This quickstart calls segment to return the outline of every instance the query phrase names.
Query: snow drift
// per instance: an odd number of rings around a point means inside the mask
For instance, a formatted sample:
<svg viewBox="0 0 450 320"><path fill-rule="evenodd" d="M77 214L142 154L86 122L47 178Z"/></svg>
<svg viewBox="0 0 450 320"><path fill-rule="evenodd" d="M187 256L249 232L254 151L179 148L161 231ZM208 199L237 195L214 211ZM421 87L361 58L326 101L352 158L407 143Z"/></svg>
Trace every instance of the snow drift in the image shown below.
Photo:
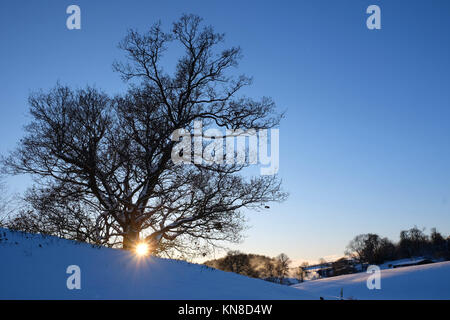
<svg viewBox="0 0 450 320"><path fill-rule="evenodd" d="M54 237L15 232L0 228L0 299L206 299L315 299L307 293L292 288L217 270L203 266L176 260L164 259L154 257L138 258L129 252L110 248L97 248L87 244L70 241ZM70 265L80 266L81 274L81 289L68 290L66 283L71 274L65 273Z"/></svg>

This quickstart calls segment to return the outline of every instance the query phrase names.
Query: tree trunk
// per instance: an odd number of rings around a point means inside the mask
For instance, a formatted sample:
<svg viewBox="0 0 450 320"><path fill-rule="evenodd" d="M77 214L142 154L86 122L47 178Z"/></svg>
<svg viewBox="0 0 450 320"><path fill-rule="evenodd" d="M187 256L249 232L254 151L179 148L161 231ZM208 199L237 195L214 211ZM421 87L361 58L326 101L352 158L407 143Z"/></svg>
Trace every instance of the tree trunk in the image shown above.
<svg viewBox="0 0 450 320"><path fill-rule="evenodd" d="M133 250L139 240L139 232L133 230L129 230L126 235L123 236L123 249L128 250Z"/></svg>

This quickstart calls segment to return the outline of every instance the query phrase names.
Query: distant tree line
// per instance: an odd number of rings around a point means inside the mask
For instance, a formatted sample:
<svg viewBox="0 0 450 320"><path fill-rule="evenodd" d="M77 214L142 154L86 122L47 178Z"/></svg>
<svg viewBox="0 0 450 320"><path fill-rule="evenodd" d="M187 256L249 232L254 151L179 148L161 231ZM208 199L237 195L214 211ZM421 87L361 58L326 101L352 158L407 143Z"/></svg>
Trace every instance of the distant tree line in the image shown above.
<svg viewBox="0 0 450 320"><path fill-rule="evenodd" d="M406 230L400 231L400 239L397 244L385 237L383 238L376 234L369 233L357 235L348 245L346 249L346 255L361 264L380 264L387 261L415 257L423 257L446 260L450 260L450 238L443 235L433 227L429 235L425 234L424 231L416 227Z"/></svg>
<svg viewBox="0 0 450 320"><path fill-rule="evenodd" d="M359 264L363 267L372 264L381 264L388 261L417 257L439 260L450 260L450 236L445 236L436 230L436 228L432 228L430 234L426 234L424 230L415 227L400 232L400 240L396 243L385 237L372 233L358 235L351 240L345 251L346 256L332 262L328 262L322 258L317 266L312 266L305 262L295 268L290 268L290 259L285 253L273 258L262 255L244 253L237 251L229 251L225 257L207 261L203 264L221 270L241 274L246 276L283 284L290 284L289 277L295 277L299 283L309 278L311 272L316 272L319 277L328 277L354 273L360 271ZM313 271L310 267L321 267Z"/></svg>
<svg viewBox="0 0 450 320"><path fill-rule="evenodd" d="M283 253L274 258L269 257L262 255L248 254L237 251L229 251L225 257L204 262L205 265L224 271L237 273L243 275L254 278L258 278L273 282L284 284L286 279L289 275L290 268L289 267L291 261L287 255Z"/></svg>

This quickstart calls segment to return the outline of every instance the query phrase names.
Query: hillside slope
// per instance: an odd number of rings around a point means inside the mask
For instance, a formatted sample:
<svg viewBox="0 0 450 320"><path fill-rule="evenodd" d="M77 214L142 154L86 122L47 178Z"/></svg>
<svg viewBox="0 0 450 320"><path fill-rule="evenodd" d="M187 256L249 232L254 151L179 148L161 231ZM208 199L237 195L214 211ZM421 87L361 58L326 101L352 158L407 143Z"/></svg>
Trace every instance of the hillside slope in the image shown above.
<svg viewBox="0 0 450 320"><path fill-rule="evenodd" d="M180 261L153 257L139 259L129 252L121 250L105 248L95 248L89 245L52 237L15 232L0 228L0 299L308 299L315 298L304 292L296 289L213 269L203 266ZM69 275L66 271L69 265L78 265L81 271L81 290L69 290L66 285Z"/></svg>
<svg viewBox="0 0 450 320"><path fill-rule="evenodd" d="M316 280L306 282L291 286L303 292L327 299L338 299L342 288L344 299L357 299L361 300L371 299L404 300L433 299L450 299L450 262L442 262L424 265L381 270L381 289L369 290L366 284L369 274L363 272L354 274Z"/></svg>

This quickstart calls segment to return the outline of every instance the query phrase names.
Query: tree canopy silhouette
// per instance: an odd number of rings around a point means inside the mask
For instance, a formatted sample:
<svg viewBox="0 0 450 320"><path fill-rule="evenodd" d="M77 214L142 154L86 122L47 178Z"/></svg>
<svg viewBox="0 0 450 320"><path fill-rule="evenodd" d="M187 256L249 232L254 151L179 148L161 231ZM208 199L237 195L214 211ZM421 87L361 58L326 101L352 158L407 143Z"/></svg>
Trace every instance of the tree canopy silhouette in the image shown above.
<svg viewBox="0 0 450 320"><path fill-rule="evenodd" d="M160 22L143 34L131 29L119 46L125 53L126 60L113 63L114 68L130 86L125 94L112 97L93 87L75 90L60 84L48 91L35 92L29 98L31 122L26 128L26 134L15 151L2 161L12 174L32 174L37 182L27 193L29 208L21 213L22 227L105 245L123 243L124 248L131 249L141 237L158 252L172 249L186 252L224 240L239 241L244 220L242 209L247 208L255 209L264 208L267 202L285 200L286 194L281 190L280 181L276 176L262 176L248 177L240 172L249 164L175 165L171 159L176 142L172 140L172 133L178 129L193 130L193 121L202 121L204 128L215 127L247 130L272 128L278 125L281 115L276 113L274 101L266 97L256 100L238 94L241 89L251 83L251 79L243 75L234 75L232 71L238 64L242 54L239 47L221 49L225 35L214 32L211 26L203 26L201 18L194 15L183 15L168 33L163 30ZM181 46L183 52L176 62L175 71L170 75L163 67L162 58L171 44Z"/></svg>

